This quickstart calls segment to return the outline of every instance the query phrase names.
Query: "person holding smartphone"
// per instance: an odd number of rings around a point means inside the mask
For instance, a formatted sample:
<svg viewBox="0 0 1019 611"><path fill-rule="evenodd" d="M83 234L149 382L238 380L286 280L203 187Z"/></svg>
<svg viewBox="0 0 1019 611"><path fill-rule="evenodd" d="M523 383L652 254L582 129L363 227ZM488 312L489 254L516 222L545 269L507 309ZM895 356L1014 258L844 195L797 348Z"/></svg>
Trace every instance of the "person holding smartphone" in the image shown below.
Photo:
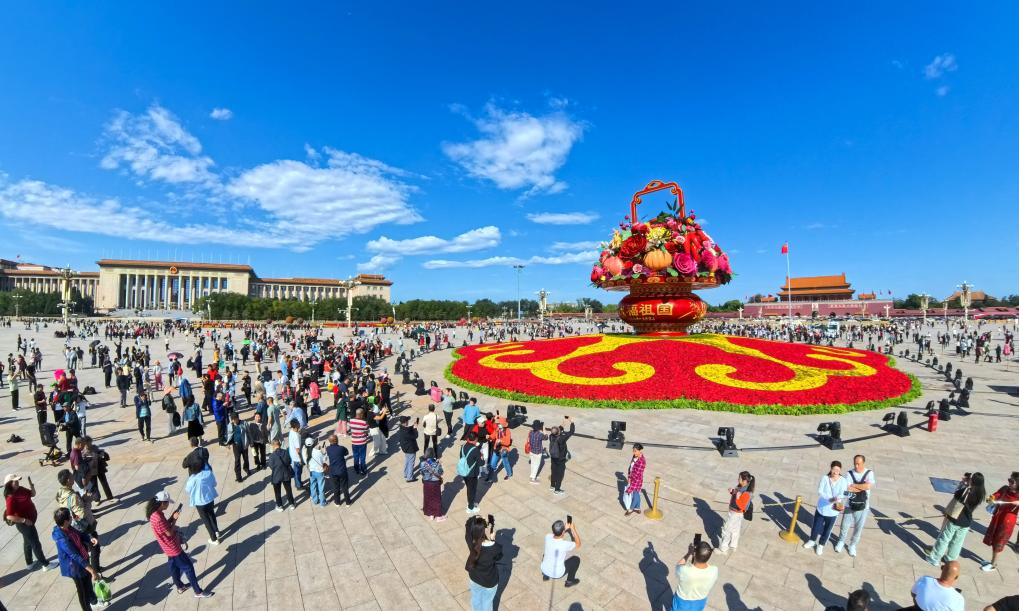
<svg viewBox="0 0 1019 611"><path fill-rule="evenodd" d="M503 556L502 546L494 540L494 518L490 514L487 521L479 516L473 516L468 519L467 530L470 551L465 567L468 573L471 596L472 611L492 611L499 583L497 563Z"/></svg>
<svg viewBox="0 0 1019 611"><path fill-rule="evenodd" d="M718 578L718 566L708 565L712 552L712 546L708 542L700 540L700 535L696 535L694 542L688 548L686 555L677 563L676 570L678 586L673 598L672 611L702 611L705 607L709 595Z"/></svg>
<svg viewBox="0 0 1019 611"><path fill-rule="evenodd" d="M188 554L184 552L176 524L183 506L179 504L168 519L163 513L171 505L172 501L167 491L160 491L147 502L145 509L146 516L154 533L155 537L163 552L167 555L172 579L178 593L185 593L190 585L194 593L195 598L209 598L213 596L213 592L204 590L199 586L193 563ZM182 574L187 576L189 583L185 585L180 578Z"/></svg>
<svg viewBox="0 0 1019 611"><path fill-rule="evenodd" d="M580 581L577 575L580 563L580 558L576 556L566 557L569 553L581 547L581 539L571 516L567 516L566 524L561 520L555 521L552 526L552 533L546 534L544 552L541 564L541 570L544 582L550 579L559 579L566 575L565 587L572 587ZM570 536L570 540L564 539L567 532Z"/></svg>
<svg viewBox="0 0 1019 611"><path fill-rule="evenodd" d="M4 490L5 504L4 519L15 526L23 539L24 553L27 567L32 570L42 569L47 570L54 567L47 559L42 550L36 525L38 514L32 498L37 494L34 484L29 476L27 488L20 485L21 476L14 474L8 474L5 478ZM36 560L33 564L33 556Z"/></svg>

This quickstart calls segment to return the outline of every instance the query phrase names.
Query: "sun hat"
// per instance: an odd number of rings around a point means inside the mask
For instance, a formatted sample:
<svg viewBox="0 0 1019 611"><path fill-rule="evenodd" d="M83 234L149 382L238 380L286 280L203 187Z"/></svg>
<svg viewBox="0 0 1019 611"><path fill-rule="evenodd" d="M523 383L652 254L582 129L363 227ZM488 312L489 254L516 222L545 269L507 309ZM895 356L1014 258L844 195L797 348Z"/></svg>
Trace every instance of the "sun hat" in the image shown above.
<svg viewBox="0 0 1019 611"><path fill-rule="evenodd" d="M13 481L19 481L22 479L20 475L14 474L9 474L5 476L4 484L5 486L9 483Z"/></svg>

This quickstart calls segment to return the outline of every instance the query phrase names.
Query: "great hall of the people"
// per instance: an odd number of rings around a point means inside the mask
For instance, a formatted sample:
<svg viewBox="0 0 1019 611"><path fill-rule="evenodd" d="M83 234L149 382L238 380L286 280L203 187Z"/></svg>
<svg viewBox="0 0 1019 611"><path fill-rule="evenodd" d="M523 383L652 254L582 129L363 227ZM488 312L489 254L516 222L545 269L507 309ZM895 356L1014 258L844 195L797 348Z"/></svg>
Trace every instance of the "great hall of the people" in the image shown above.
<svg viewBox="0 0 1019 611"><path fill-rule="evenodd" d="M382 275L360 274L348 280L313 278L260 278L250 265L137 260L103 259L97 261L98 271L69 271L71 286L86 297L92 297L97 311L109 311L121 309L156 310L189 310L199 298L216 293L237 293L254 297L278 299L317 300L336 298L345 299L349 290L352 297L371 296L390 301L391 282ZM55 267L0 258L0 291L22 289L34 292L60 292L63 272Z"/></svg>

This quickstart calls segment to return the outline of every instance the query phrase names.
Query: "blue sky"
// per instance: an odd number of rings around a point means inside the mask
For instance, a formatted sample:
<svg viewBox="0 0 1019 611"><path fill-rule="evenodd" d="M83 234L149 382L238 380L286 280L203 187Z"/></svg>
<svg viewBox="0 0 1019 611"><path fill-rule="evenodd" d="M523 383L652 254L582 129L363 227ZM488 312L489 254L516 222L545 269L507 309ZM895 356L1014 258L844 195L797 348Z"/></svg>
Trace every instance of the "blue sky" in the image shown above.
<svg viewBox="0 0 1019 611"><path fill-rule="evenodd" d="M525 297L548 288L552 301L620 297L587 286L596 245L627 212L630 195L652 179L676 180L713 238L729 252L737 275L732 284L703 295L712 302L776 291L786 272L779 245L790 242L794 276L846 273L856 289L948 295L963 279L992 294L1016 292L1019 273L1019 113L1019 40L1013 35L1019 6L1005 2L974 5L911 3L829 6L811 2L627 8L617 3L395 3L304 7L262 3L6 4L0 24L0 256L92 269L101 256L250 262L262 276L346 277L359 271L382 271L394 280L394 299L516 297L515 263L525 263L520 286ZM643 208L650 217L666 200L650 198Z"/></svg>

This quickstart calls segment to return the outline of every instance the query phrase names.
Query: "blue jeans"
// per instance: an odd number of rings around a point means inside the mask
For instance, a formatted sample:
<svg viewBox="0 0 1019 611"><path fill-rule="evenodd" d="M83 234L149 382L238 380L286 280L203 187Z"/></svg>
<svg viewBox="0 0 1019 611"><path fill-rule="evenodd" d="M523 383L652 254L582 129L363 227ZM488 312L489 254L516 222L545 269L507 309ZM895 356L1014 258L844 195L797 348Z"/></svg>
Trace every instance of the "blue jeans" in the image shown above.
<svg viewBox="0 0 1019 611"><path fill-rule="evenodd" d="M182 573L187 576L190 586L196 594L202 593L202 589L198 586L198 581L193 564L187 553L182 553L176 556L169 556L168 559L172 579L175 586L179 589L187 587L181 580Z"/></svg>
<svg viewBox="0 0 1019 611"><path fill-rule="evenodd" d="M366 464L367 444L358 444L352 445L353 463L355 471L362 474L366 472Z"/></svg>
<svg viewBox="0 0 1019 611"><path fill-rule="evenodd" d="M498 586L487 588L481 586L468 579L471 596L472 611L493 611L494 598L497 592Z"/></svg>
<svg viewBox="0 0 1019 611"><path fill-rule="evenodd" d="M810 540L815 541L822 546L827 543L830 535L835 523L837 516L825 516L816 511L810 535Z"/></svg>
<svg viewBox="0 0 1019 611"><path fill-rule="evenodd" d="M674 594L671 610L674 611L700 611L706 608L707 599L695 600L685 600L679 598L678 594Z"/></svg>
<svg viewBox="0 0 1019 611"><path fill-rule="evenodd" d="M412 481L414 478L414 472L417 458L416 453L408 452L404 452L404 466L403 473L406 481Z"/></svg>
<svg viewBox="0 0 1019 611"><path fill-rule="evenodd" d="M296 487L300 488L303 487L302 476L302 470L303 466L301 463L293 462L292 467L294 476L293 477Z"/></svg>
<svg viewBox="0 0 1019 611"><path fill-rule="evenodd" d="M501 450L492 454L490 465L491 471L493 475L498 469L499 463L501 462L508 478L512 476L512 469L509 457L509 451L505 450Z"/></svg>
<svg viewBox="0 0 1019 611"><path fill-rule="evenodd" d="M309 471L310 475L310 494L312 503L325 506L324 484L325 480L323 472Z"/></svg>
<svg viewBox="0 0 1019 611"><path fill-rule="evenodd" d="M623 493L623 499L627 510L639 510L641 505L641 490L635 490L637 491Z"/></svg>

